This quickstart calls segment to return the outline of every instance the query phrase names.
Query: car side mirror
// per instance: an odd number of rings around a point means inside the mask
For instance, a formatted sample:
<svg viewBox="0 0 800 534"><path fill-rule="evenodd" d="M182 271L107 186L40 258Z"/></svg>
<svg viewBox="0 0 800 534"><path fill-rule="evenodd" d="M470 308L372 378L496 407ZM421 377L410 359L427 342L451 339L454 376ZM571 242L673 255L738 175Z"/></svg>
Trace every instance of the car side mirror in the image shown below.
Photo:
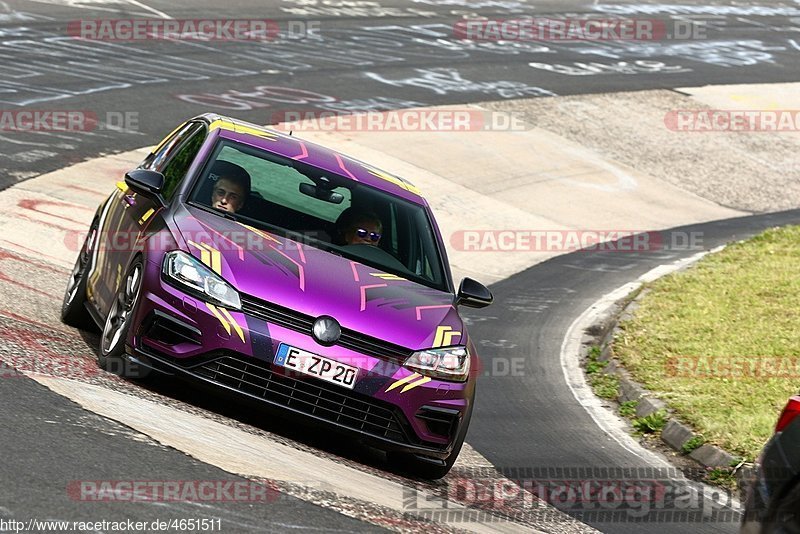
<svg viewBox="0 0 800 534"><path fill-rule="evenodd" d="M490 290L478 281L470 278L464 278L459 287L455 304L475 308L482 308L490 305L493 301L493 296Z"/></svg>
<svg viewBox="0 0 800 534"><path fill-rule="evenodd" d="M138 193L152 198L156 198L160 201L162 200L160 195L164 185L164 176L159 172L151 170L141 169L136 169L130 171L125 174L125 182L131 189Z"/></svg>

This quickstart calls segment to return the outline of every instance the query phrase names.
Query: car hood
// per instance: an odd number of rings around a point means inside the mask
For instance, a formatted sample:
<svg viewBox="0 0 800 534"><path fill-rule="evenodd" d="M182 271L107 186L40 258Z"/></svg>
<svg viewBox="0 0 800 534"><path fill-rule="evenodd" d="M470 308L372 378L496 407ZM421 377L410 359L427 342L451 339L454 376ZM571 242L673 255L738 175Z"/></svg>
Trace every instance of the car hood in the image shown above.
<svg viewBox="0 0 800 534"><path fill-rule="evenodd" d="M454 296L396 276L374 267L231 220L192 206L182 206L177 212L174 220L191 254L205 263L233 285L244 297L248 295L314 317L330 314L344 327L412 350L467 343L464 326L454 306Z"/></svg>

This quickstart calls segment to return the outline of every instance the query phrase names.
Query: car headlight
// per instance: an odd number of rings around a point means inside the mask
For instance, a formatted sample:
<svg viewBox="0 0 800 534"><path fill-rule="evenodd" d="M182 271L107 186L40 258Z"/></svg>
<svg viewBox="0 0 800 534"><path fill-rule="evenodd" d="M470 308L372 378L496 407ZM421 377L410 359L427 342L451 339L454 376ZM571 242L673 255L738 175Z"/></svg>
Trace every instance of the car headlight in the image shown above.
<svg viewBox="0 0 800 534"><path fill-rule="evenodd" d="M440 348L417 351L406 360L405 366L424 375L436 378L461 382L466 381L469 373L470 363L470 354L466 347L461 346Z"/></svg>
<svg viewBox="0 0 800 534"><path fill-rule="evenodd" d="M240 309L241 303L238 292L228 283L201 262L186 252L180 251L171 251L164 256L163 273L167 280L194 294L203 299L230 309Z"/></svg>

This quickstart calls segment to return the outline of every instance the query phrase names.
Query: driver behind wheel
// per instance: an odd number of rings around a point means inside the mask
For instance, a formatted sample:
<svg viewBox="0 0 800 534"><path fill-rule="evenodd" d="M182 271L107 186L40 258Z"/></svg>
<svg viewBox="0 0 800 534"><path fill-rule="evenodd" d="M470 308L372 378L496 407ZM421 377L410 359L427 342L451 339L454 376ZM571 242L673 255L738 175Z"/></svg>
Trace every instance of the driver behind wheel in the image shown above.
<svg viewBox="0 0 800 534"><path fill-rule="evenodd" d="M251 179L249 173L240 166L227 161L220 160L215 162L211 170L210 178L215 181L211 195L211 204L213 208L231 213L235 213L242 209L251 189Z"/></svg>
<svg viewBox="0 0 800 534"><path fill-rule="evenodd" d="M359 210L353 207L349 207L342 212L335 224L337 232L337 237L340 244L349 245L360 245L362 244L374 246L378 245L382 236L382 224L377 215L370 211L363 210Z"/></svg>

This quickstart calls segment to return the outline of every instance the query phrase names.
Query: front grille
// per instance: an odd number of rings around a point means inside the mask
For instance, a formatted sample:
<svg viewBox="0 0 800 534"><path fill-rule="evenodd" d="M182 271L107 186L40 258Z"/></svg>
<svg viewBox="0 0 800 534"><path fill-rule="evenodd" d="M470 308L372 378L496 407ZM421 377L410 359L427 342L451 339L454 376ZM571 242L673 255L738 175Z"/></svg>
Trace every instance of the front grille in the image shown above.
<svg viewBox="0 0 800 534"><path fill-rule="evenodd" d="M296 312L288 308L281 307L252 297L241 295L241 307L243 312L277 325L304 333L311 334L314 318L310 316Z"/></svg>
<svg viewBox="0 0 800 534"><path fill-rule="evenodd" d="M247 314L277 325L303 333L310 336L315 318L250 296L241 295L242 311ZM398 363L402 363L413 354L412 350L348 329L343 328L337 345L364 354Z"/></svg>
<svg viewBox="0 0 800 534"><path fill-rule="evenodd" d="M297 379L274 372L269 368L268 364L256 361L247 361L231 356L225 356L200 365L191 370L196 373L215 382L295 410L324 419L350 429L364 432L370 435L405 443L409 441L395 409L368 397L349 391L327 386L312 378Z"/></svg>

